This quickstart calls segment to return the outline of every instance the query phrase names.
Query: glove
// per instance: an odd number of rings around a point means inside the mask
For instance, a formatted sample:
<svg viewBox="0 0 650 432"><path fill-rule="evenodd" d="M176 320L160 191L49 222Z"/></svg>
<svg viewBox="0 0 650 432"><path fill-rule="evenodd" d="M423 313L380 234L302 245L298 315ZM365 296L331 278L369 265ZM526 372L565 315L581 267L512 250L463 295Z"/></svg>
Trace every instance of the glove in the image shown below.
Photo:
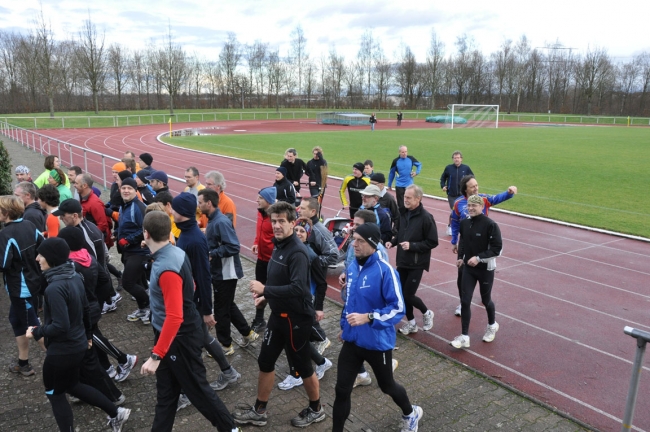
<svg viewBox="0 0 650 432"><path fill-rule="evenodd" d="M121 238L118 243L120 247L124 248L125 247L129 245L129 243L126 238Z"/></svg>
<svg viewBox="0 0 650 432"><path fill-rule="evenodd" d="M111 207L107 207L106 206L105 211L106 216L111 217L112 217L113 211Z"/></svg>

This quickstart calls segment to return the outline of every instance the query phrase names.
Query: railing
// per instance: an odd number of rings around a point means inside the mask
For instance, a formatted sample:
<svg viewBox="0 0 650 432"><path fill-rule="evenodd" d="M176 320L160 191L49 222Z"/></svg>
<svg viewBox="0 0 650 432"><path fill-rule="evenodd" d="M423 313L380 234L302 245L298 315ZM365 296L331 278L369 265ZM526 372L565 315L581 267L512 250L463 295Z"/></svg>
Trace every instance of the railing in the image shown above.
<svg viewBox="0 0 650 432"><path fill-rule="evenodd" d="M220 112L161 114L141 114L110 116L79 116L41 117L26 116L4 117L2 121L27 129L86 128L118 127L142 125L167 124L170 119L174 124L179 123L216 121L251 120L311 120L315 121L318 114L327 110L317 111L306 111L258 111ZM640 118L568 115L552 114L515 114L499 113L499 121L563 124L625 125L640 126L650 126L650 118ZM445 110L426 112L403 112L404 120L420 120L430 116L446 114ZM396 120L397 111L382 111L376 113L378 119ZM357 110L330 110L338 112L360 112ZM495 115L489 115L486 120L495 120ZM370 113L369 109L360 111Z"/></svg>
<svg viewBox="0 0 650 432"><path fill-rule="evenodd" d="M636 339L637 350L635 356L631 379L627 397L625 410L622 427L621 431L626 432L631 430L634 413L640 380L640 375L643 364L643 359L645 352L647 343L650 342L650 333L627 326L624 329L624 333Z"/></svg>
<svg viewBox="0 0 650 432"><path fill-rule="evenodd" d="M107 189L113 181L112 176L112 165L122 159L85 148L26 129L15 126L4 121L0 121L0 134L42 155L57 155L62 165L69 167L75 165L82 167L85 172L90 173L96 183L100 183ZM169 185L173 191L182 191L185 186L185 179L168 174L169 179L175 182Z"/></svg>

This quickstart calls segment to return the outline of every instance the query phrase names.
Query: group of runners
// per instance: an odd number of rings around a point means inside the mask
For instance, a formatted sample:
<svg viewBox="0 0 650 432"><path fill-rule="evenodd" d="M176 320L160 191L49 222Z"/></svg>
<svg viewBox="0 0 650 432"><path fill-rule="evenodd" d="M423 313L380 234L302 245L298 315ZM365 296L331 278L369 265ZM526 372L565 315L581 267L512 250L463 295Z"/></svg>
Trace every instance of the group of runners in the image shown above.
<svg viewBox="0 0 650 432"><path fill-rule="evenodd" d="M220 431L235 431L241 424L267 425L267 405L274 385L276 360L285 352L290 372L278 386L282 391L303 385L310 403L290 423L302 428L326 418L320 399L319 381L334 363L323 355L331 342L322 327L328 268L339 263L339 251L331 232L320 221L320 210L329 172L321 147L315 147L308 163L298 158L296 149L288 149L275 174L275 183L258 191L256 234L252 250L257 257L254 280L247 286L254 298L256 313L250 324L234 302L238 279L243 279L235 202L226 194L226 178L218 171L206 172L202 184L197 167L186 168L186 190L175 196L170 192L168 174L155 168L152 154L127 152L114 166L109 202L102 202L90 174L73 165L65 175L56 156L47 156L44 171L35 181L26 165L17 166L15 195L0 197L0 252L4 258L0 266L11 302L10 319L18 347L18 360L9 370L29 377L35 373L29 362L29 339L35 338L48 351L42 368L44 385L60 430L71 430L74 418L65 393L105 410L113 431L119 431L131 414L116 383L125 381L138 362L137 356L123 352L102 335L98 325L102 314L116 312L122 289L137 302L137 309L126 316L127 321L153 326L154 349L139 371L156 376L158 396L152 430L172 430L176 411L192 404ZM337 362L336 397L333 406L333 430L342 431L350 412L352 389L373 382L363 364L369 364L381 389L402 409L401 431L417 431L423 411L409 400L406 390L394 380L396 327L405 314L407 321L398 329L404 336L418 331L413 309L421 311L423 331L432 329L434 314L416 294L424 271L430 270L431 252L439 243L435 219L423 206L423 189L414 182L423 165L402 146L387 175L374 171L373 161L357 162L340 187L340 198L352 218L353 238L339 278L344 306L338 337L343 343ZM516 186L496 196L481 195L472 172L457 151L441 178L441 188L449 194L450 214L448 230L456 257L462 333L450 343L457 348L468 348L472 297L477 281L489 320L483 341L492 342L498 329L491 293L496 258L502 250L499 226L487 217L489 207L514 196ZM226 357L235 352L230 324L239 332L238 345L247 346L261 338L257 398L253 404L239 404L231 414L216 393L242 378ZM216 381L208 383L201 352L204 347L222 371ZM111 246L119 251L122 271L109 261ZM396 249L395 268L389 263L387 250Z"/></svg>

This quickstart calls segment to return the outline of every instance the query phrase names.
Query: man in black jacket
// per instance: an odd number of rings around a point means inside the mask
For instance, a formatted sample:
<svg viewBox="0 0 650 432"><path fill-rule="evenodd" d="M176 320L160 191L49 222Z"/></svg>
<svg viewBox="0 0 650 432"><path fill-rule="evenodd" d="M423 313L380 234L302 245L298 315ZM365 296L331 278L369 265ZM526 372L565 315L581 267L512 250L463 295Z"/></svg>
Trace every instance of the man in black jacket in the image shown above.
<svg viewBox="0 0 650 432"><path fill-rule="evenodd" d="M454 203L462 194L460 190L460 180L466 175L474 174L468 165L462 164L463 157L461 151L455 151L452 155L453 164L447 165L440 179L440 186L443 191L447 193L449 206L452 211L454 207ZM449 237L452 233L451 228L451 213L450 216L446 233Z"/></svg>
<svg viewBox="0 0 650 432"><path fill-rule="evenodd" d="M476 283L479 283L482 302L486 309L488 317L488 325L482 340L486 342L492 342L500 326L495 320L495 306L491 298L491 293L494 277L495 262L502 249L502 240L499 227L495 222L483 214L484 200L478 195L473 195L468 198L467 207L470 219L461 220L457 267L463 267L461 287L461 305L462 333L450 343L456 348L467 348L471 345L468 332L471 316L471 303Z"/></svg>
<svg viewBox="0 0 650 432"><path fill-rule="evenodd" d="M276 197L277 201L281 201L289 203L294 205L296 200L296 191L293 184L287 179L287 169L283 167L277 167L275 174L275 182L273 186L275 187L277 192Z"/></svg>
<svg viewBox="0 0 650 432"><path fill-rule="evenodd" d="M323 421L326 416L320 402L319 383L311 363L309 341L314 314L310 291L308 250L294 233L295 208L287 203L279 202L269 208L275 239L275 246L268 268L268 276L266 286L258 281L250 281L250 289L256 299L256 303L267 301L271 311L258 360L259 369L257 400L254 405L237 409L233 414L236 423L263 426L267 423L266 407L274 384L275 372L275 363L286 346L288 354L292 356L295 367L302 378L309 400L309 405L290 421L294 427L305 427L313 423Z"/></svg>
<svg viewBox="0 0 650 432"><path fill-rule="evenodd" d="M437 228L433 216L425 210L421 202L423 194L422 189L416 185L411 185L405 188L404 199L404 208L400 209L400 215L397 226L397 233L390 242L386 244L386 248L397 247L396 268L400 276L405 304L407 323L400 329L401 333L407 335L418 331L413 312L414 307L418 308L423 314L423 330L428 332L433 326L433 320L434 314L416 294L424 270L429 271L431 252L438 244Z"/></svg>
<svg viewBox="0 0 650 432"><path fill-rule="evenodd" d="M23 181L17 184L13 193L23 201L25 208L23 219L31 221L40 232L45 232L47 214L46 210L42 208L36 200L36 188L32 182Z"/></svg>
<svg viewBox="0 0 650 432"><path fill-rule="evenodd" d="M295 189L297 198L301 197L300 192L300 181L304 173L309 176L308 168L305 162L301 159L297 157L297 152L295 148L288 148L285 153L285 157L280 166L286 169L287 172L286 177L288 181L292 183Z"/></svg>
<svg viewBox="0 0 650 432"><path fill-rule="evenodd" d="M322 188L327 180L327 176L328 166L326 161L323 157L322 148L317 146L312 149L313 158L307 162L307 171L309 178L309 188L311 197L316 197L323 193Z"/></svg>

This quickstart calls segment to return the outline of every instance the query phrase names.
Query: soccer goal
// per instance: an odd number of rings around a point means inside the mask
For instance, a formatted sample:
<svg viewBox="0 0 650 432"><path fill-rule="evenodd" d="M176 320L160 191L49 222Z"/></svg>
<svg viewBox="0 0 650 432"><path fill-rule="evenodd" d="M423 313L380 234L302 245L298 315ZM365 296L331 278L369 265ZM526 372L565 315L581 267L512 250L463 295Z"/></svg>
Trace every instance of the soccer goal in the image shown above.
<svg viewBox="0 0 650 432"><path fill-rule="evenodd" d="M452 104L448 105L447 116L450 120L445 123L447 127L452 129L457 128L498 128L499 105L484 105L462 104Z"/></svg>

